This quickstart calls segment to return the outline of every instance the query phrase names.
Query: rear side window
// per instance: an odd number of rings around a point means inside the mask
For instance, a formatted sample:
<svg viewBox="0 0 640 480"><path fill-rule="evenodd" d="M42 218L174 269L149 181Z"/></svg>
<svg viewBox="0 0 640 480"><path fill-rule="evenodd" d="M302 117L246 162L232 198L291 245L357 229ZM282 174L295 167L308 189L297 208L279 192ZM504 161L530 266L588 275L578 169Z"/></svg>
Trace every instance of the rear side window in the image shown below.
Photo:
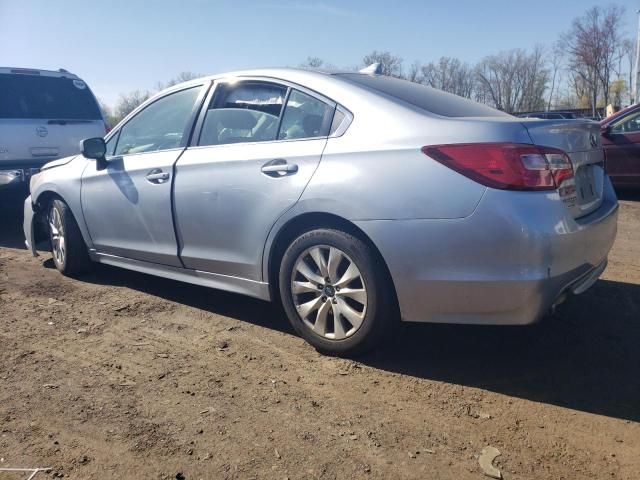
<svg viewBox="0 0 640 480"><path fill-rule="evenodd" d="M614 123L611 129L611 133L623 133L636 132L640 131L640 111L635 111L630 114L625 116L621 119Z"/></svg>
<svg viewBox="0 0 640 480"><path fill-rule="evenodd" d="M83 81L69 78L19 74L0 74L0 118L23 119L55 119L78 120L101 120L102 118L96 101L89 89Z"/></svg>
<svg viewBox="0 0 640 480"><path fill-rule="evenodd" d="M336 75L350 82L366 88L401 100L414 106L438 115L449 117L487 117L510 116L503 112L464 98L423 85L392 77L350 73Z"/></svg>
<svg viewBox="0 0 640 480"><path fill-rule="evenodd" d="M255 83L251 82L232 85L220 85L213 98L206 113L200 138L199 145L213 145L276 140L279 122L287 89L282 86L265 83Z"/></svg>
<svg viewBox="0 0 640 480"><path fill-rule="evenodd" d="M293 89L289 96L279 132L278 139L295 139L310 138L326 136L331 118L334 109L325 103L311 96Z"/></svg>

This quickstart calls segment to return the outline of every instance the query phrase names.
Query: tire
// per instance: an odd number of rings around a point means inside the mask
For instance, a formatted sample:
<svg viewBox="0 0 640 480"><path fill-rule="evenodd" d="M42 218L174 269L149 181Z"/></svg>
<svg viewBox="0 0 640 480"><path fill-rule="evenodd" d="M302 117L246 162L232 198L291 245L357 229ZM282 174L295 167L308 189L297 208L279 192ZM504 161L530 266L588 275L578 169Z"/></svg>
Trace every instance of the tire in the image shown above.
<svg viewBox="0 0 640 480"><path fill-rule="evenodd" d="M285 252L280 266L279 289L282 303L289 320L297 333L321 353L334 356L349 357L362 354L378 346L383 338L388 338L397 318L397 311L393 287L371 248L358 238L342 231L331 229L317 229L306 232L293 241Z"/></svg>
<svg viewBox="0 0 640 480"><path fill-rule="evenodd" d="M88 254L87 248L77 223L67 204L63 201L59 199L55 199L51 203L49 208L47 220L54 264L59 271L66 276L74 276L90 270L92 263Z"/></svg>

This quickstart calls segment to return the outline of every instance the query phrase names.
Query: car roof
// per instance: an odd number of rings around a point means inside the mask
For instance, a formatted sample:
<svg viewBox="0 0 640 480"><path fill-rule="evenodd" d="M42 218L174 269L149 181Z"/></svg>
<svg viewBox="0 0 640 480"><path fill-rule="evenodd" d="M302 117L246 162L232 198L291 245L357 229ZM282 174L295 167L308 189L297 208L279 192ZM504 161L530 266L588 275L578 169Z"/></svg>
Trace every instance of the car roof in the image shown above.
<svg viewBox="0 0 640 480"><path fill-rule="evenodd" d="M370 75L351 71L331 71L306 69L302 68L281 67L240 70L204 76L175 85L158 93L151 97L150 101L169 92L182 89L201 84L206 81L256 77L278 81L290 82L317 92L338 103L343 103L352 94L356 92L363 92L363 88L339 78L339 75L344 73L364 75ZM374 93L369 94L373 96L378 96Z"/></svg>
<svg viewBox="0 0 640 480"><path fill-rule="evenodd" d="M175 86L184 86L195 83L199 83L203 81L237 77L261 77L278 79L298 83L302 81L308 81L310 82L330 76L343 73L356 73L358 72L336 71L332 71L313 69L286 67L276 67L272 68L264 68L240 70L209 75L190 80Z"/></svg>
<svg viewBox="0 0 640 480"><path fill-rule="evenodd" d="M35 75L55 77L66 78L78 79L78 76L62 68L56 71L52 70L39 69L35 68L15 67L0 67L0 74L16 74Z"/></svg>

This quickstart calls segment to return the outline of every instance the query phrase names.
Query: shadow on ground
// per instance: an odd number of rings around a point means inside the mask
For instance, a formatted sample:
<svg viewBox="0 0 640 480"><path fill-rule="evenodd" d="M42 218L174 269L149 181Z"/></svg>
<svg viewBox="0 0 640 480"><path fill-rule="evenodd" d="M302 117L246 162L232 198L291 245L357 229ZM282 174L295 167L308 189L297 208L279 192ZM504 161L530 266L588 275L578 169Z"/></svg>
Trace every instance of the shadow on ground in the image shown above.
<svg viewBox="0 0 640 480"><path fill-rule="evenodd" d="M7 192L0 192L0 247L9 248L25 248L22 226L23 214L23 203L28 194L24 189L12 189Z"/></svg>
<svg viewBox="0 0 640 480"><path fill-rule="evenodd" d="M587 294L570 298L555 315L536 325L528 327L485 327L415 324L403 324L396 339L383 349L359 359L363 364L383 370L421 378L480 388L508 395L622 419L640 422L640 285L611 281L599 280ZM122 286L203 310L291 334L292 330L279 307L246 297L109 267L100 266L92 273L80 279L85 282ZM12 208L2 208L2 215L18 215L20 222L4 221L0 237L0 247L24 248L21 228L21 200ZM640 192L621 193L623 199L640 200ZM44 265L51 267L52 262L43 257Z"/></svg>
<svg viewBox="0 0 640 480"><path fill-rule="evenodd" d="M526 399L628 420L640 421L640 285L601 280L586 294L570 298L554 315L535 325L526 327L491 327L452 325L403 324L393 342L382 349L357 360L364 364L383 370L419 378L475 387ZM103 266L81 280L86 282L122 286L206 311L290 334L294 333L280 307L251 298Z"/></svg>

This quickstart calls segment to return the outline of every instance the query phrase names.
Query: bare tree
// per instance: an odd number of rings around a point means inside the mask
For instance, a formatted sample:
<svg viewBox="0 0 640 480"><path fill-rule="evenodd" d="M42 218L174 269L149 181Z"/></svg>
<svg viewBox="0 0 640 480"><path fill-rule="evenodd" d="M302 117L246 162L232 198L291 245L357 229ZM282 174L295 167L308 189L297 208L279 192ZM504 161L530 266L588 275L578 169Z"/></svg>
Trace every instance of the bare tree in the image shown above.
<svg viewBox="0 0 640 480"><path fill-rule="evenodd" d="M323 67L323 66L325 62L321 58L313 56L308 56L305 62L301 63L299 67L306 68L315 69Z"/></svg>
<svg viewBox="0 0 640 480"><path fill-rule="evenodd" d="M544 95L549 79L549 72L545 64L542 47L537 46L530 54L520 48L487 57L480 62L476 68L476 72L478 80L478 94L476 98L491 104L501 110L511 113L542 109L545 105Z"/></svg>
<svg viewBox="0 0 640 480"><path fill-rule="evenodd" d="M629 104L634 103L632 87L633 83L634 66L635 58L635 46L634 42L630 39L626 39L622 41L621 50L621 62L623 58L626 62L626 66L628 67L628 82Z"/></svg>
<svg viewBox="0 0 640 480"><path fill-rule="evenodd" d="M158 82L156 85L156 90L160 91L178 84L181 83L198 78L202 76L201 74L197 74L193 72L187 71L183 71L177 75L166 82Z"/></svg>
<svg viewBox="0 0 640 480"><path fill-rule="evenodd" d="M383 75L398 77L402 77L402 68L403 60L402 58L387 51L374 51L369 54L364 56L362 61L365 67L374 63L380 63L381 65Z"/></svg>
<svg viewBox="0 0 640 480"><path fill-rule="evenodd" d="M136 90L127 94L121 94L114 110L114 116L117 123L150 97L151 93L147 91Z"/></svg>
<svg viewBox="0 0 640 480"><path fill-rule="evenodd" d="M562 82L560 76L564 62L564 54L562 46L559 42L556 42L552 48L551 61L550 60L551 72L551 84L549 90L549 94L547 106L547 110L550 110L553 102L553 98L556 91L556 86Z"/></svg>
<svg viewBox="0 0 640 480"><path fill-rule="evenodd" d="M417 83L423 83L423 78L421 72L422 67L419 61L414 61L410 66L408 71L405 77L406 80Z"/></svg>
<svg viewBox="0 0 640 480"><path fill-rule="evenodd" d="M605 8L597 6L590 9L582 16L574 19L571 30L562 36L564 48L569 58L568 67L573 73L581 78L588 91L593 116L595 116L599 98L601 94L605 105L609 103L609 91L611 80L611 76L615 68L616 56L622 42L620 33L623 20L624 8L617 5L611 5Z"/></svg>
<svg viewBox="0 0 640 480"><path fill-rule="evenodd" d="M445 57L441 57L437 63L432 62L422 67L422 82L432 87L467 98L471 98L474 91L475 83L475 75L473 70L468 64L461 62L458 58Z"/></svg>

